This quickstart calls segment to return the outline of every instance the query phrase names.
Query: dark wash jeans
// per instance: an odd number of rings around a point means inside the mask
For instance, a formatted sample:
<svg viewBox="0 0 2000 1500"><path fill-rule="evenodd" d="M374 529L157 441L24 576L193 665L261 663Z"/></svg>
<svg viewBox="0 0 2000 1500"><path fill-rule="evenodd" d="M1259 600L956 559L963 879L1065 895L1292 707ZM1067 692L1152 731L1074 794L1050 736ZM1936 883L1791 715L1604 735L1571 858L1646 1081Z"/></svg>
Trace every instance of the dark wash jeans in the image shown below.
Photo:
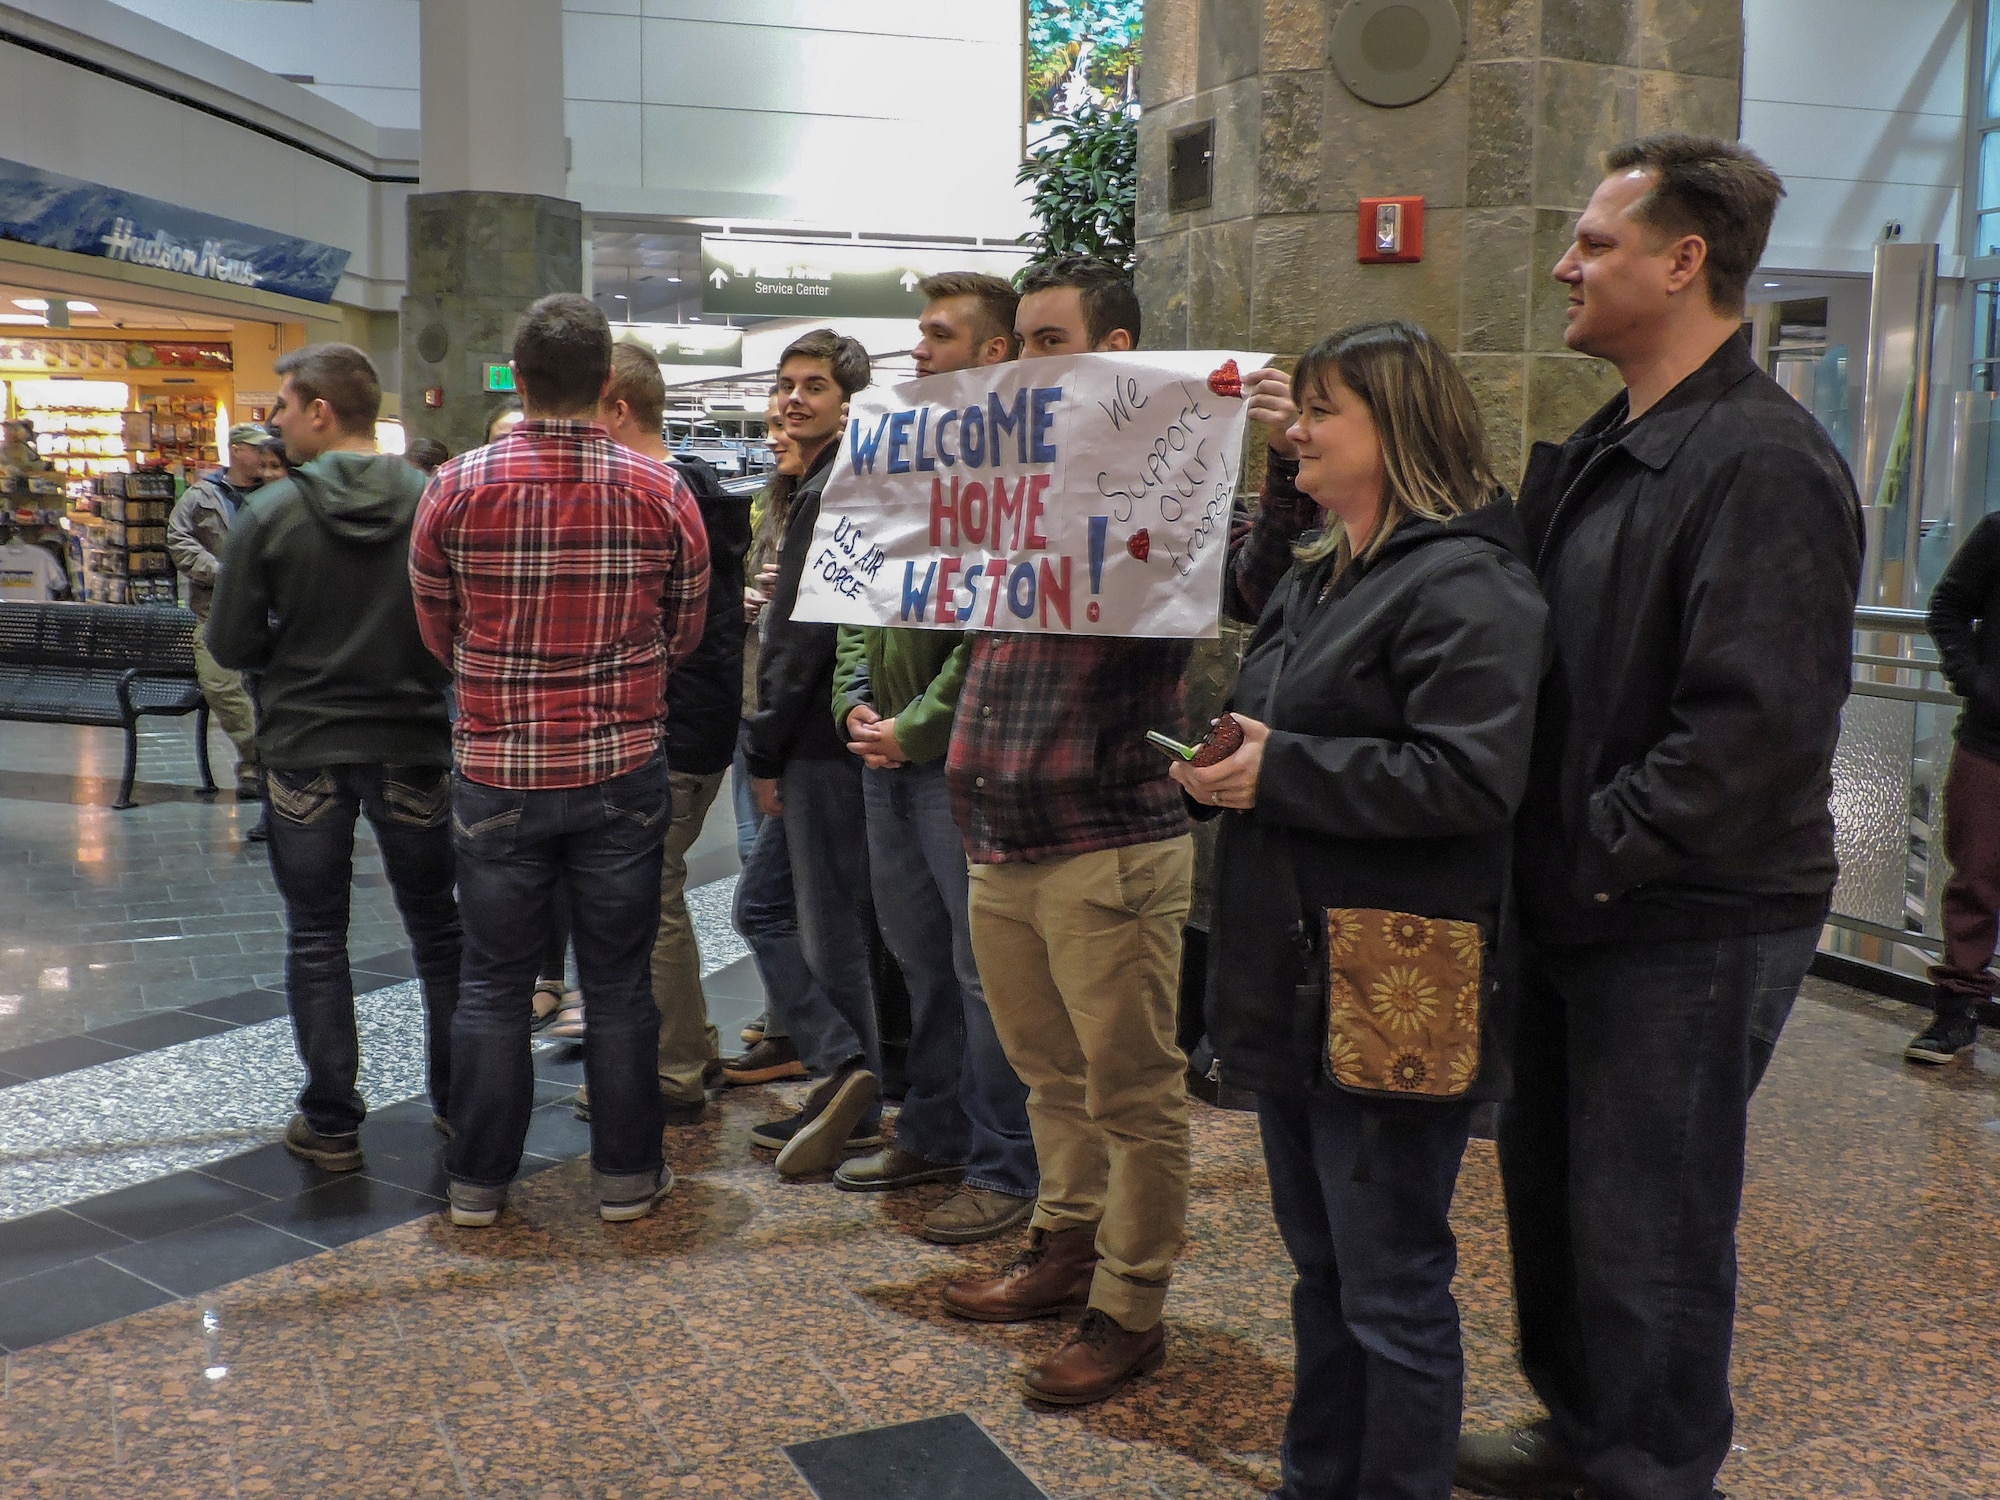
<svg viewBox="0 0 2000 1500"><path fill-rule="evenodd" d="M880 1079L882 1068L870 957L873 919L859 760L848 756L841 761L801 759L787 767L780 781L784 815L765 820L740 879L734 907L738 926L755 957L772 1011L810 1069L825 1074L856 1060ZM879 1119L879 1103L859 1122L870 1129Z"/></svg>
<svg viewBox="0 0 2000 1500"><path fill-rule="evenodd" d="M663 843L672 803L663 757L657 756L641 769L590 787L511 791L453 777L452 812L465 936L461 1001L452 1030L455 1063L449 1116L455 1132L445 1157L451 1179L480 1186L504 1187L518 1171L533 1102L531 1046L532 993L555 916L559 885L567 895L580 987L587 997L589 1034L584 1063L591 1102L592 1161L600 1197L610 1202L640 1197L658 1183L663 1163L663 1108L656 1077L658 1015L651 989L650 956L659 920Z"/></svg>
<svg viewBox="0 0 2000 1500"><path fill-rule="evenodd" d="M1463 1400L1463 1359L1458 1309L1451 1291L1457 1243L1447 1220L1470 1127L1471 1105L1447 1105L1409 1118L1383 1119L1368 1147L1368 1182L1353 1181L1367 1104L1330 1086L1308 1097L1256 1096L1275 1219L1299 1275L1293 1293L1295 1391L1283 1438L1279 1500L1449 1500Z"/></svg>
<svg viewBox="0 0 2000 1500"><path fill-rule="evenodd" d="M451 1073L450 1031L459 993L461 925L453 895L454 863L449 824L449 774L444 768L351 764L304 770L268 770L269 859L287 916L287 996L298 1050L308 1076L298 1104L309 1125L321 1135L352 1135L365 1117L367 1106L356 1088L360 1052L347 948L356 819L365 815L375 833L393 896L410 940L426 1009L428 1088L434 1111L444 1112Z"/></svg>
<svg viewBox="0 0 2000 1500"><path fill-rule="evenodd" d="M1027 1090L1006 1058L987 1005L971 947L967 858L941 762L890 769L864 769L864 800L874 905L883 936L907 983L911 1000L911 1030L907 1060L908 1089L897 1123L897 1144L926 1160L967 1167L966 1184L1028 1198L1036 1195L1040 1179L1026 1110Z"/></svg>
<svg viewBox="0 0 2000 1500"><path fill-rule="evenodd" d="M1524 945L1514 1099L1501 1110L1498 1145L1508 1210L1523 1370L1552 1416L1557 1433L1603 1500L1708 1500L1734 1429L1729 1374L1737 1279L1735 1233L1742 1195L1749 1101L1768 1064L1816 946L1818 925L1769 934L1683 942L1554 948Z"/></svg>

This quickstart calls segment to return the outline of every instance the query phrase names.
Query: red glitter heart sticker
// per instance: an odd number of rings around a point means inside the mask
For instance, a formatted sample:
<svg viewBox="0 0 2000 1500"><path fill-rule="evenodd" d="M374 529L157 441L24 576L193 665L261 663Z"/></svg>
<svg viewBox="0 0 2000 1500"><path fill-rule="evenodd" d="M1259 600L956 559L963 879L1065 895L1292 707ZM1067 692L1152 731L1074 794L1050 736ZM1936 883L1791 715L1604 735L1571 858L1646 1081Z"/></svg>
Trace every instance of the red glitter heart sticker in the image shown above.
<svg viewBox="0 0 2000 1500"><path fill-rule="evenodd" d="M1133 558L1143 563L1148 559L1150 552L1150 537L1148 529L1140 529L1129 536L1126 543L1126 549Z"/></svg>
<svg viewBox="0 0 2000 1500"><path fill-rule="evenodd" d="M1241 374L1235 360L1231 358L1207 377L1208 387L1215 395L1225 397L1241 397L1243 393Z"/></svg>

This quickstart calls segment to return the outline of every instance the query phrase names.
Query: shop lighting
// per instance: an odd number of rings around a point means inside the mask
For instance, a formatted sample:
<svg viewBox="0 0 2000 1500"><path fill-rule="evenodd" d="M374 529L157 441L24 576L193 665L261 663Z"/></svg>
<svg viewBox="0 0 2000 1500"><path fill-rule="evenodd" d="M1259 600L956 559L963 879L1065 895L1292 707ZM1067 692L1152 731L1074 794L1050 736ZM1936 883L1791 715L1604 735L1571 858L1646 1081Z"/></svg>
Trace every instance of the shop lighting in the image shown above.
<svg viewBox="0 0 2000 1500"><path fill-rule="evenodd" d="M0 325L46 327L46 320L44 316L28 314L0 314Z"/></svg>
<svg viewBox="0 0 2000 1500"><path fill-rule="evenodd" d="M49 308L49 303L46 299L31 298L27 299L13 299L13 305L31 312L46 313ZM71 300L67 302L68 309L73 313L94 314L99 311L95 304L85 301Z"/></svg>

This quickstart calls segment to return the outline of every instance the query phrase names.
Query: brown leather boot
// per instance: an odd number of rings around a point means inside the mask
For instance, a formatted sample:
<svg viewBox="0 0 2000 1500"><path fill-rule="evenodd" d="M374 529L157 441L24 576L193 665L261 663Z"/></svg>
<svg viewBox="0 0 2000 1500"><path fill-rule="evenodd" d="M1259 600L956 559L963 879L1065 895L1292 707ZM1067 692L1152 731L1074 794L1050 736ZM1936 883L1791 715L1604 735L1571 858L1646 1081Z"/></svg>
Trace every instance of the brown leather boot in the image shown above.
<svg viewBox="0 0 2000 1500"><path fill-rule="evenodd" d="M1136 1378L1157 1370L1164 1362L1164 1326L1159 1324L1138 1333L1127 1330L1100 1309L1089 1308L1067 1342L1052 1356L1029 1369L1021 1379L1026 1393L1035 1400L1058 1405L1083 1405L1103 1400Z"/></svg>
<svg viewBox="0 0 2000 1500"><path fill-rule="evenodd" d="M1086 1307L1098 1258L1095 1246L1096 1226L1081 1226L1055 1231L1031 1229L1028 1247L996 1275L948 1282L941 1295L946 1308L959 1316L982 1322L1011 1323L1076 1312Z"/></svg>

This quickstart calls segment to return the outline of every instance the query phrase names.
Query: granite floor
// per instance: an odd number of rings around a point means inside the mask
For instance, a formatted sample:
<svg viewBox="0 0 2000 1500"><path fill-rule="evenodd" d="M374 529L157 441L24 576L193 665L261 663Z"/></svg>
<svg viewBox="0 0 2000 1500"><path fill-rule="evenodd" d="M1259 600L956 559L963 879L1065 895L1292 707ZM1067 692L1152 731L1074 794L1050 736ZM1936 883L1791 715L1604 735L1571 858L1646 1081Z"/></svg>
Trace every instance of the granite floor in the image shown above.
<svg viewBox="0 0 2000 1500"><path fill-rule="evenodd" d="M875 1450L820 1441L892 1426L882 1450L983 1454L949 1488L966 1498L1022 1494L1013 1465L1049 1497L1255 1497L1269 1486L1290 1379L1289 1270L1269 1218L1253 1121L1197 1105L1191 1230L1169 1309L1170 1365L1097 1409L1052 1413L1019 1400L1013 1372L1061 1338L1058 1326L969 1327L941 1315L935 1294L949 1276L1005 1259L1012 1243L946 1250L912 1233L942 1188L883 1198L780 1183L747 1132L789 1108L798 1090L741 1090L666 1141L680 1185L656 1217L623 1227L599 1222L568 1101L575 1054L543 1049L534 1168L494 1230L453 1231L438 1214L438 1146L399 1038L415 1017L393 930L357 942L379 982L362 1007L383 1038L365 1176L328 1184L273 1151L271 1114L297 1080L274 1005L278 947L236 931L245 971L181 976L96 981L86 950L109 928L198 917L131 914L135 890L240 883L240 893L190 899L276 905L231 837L240 811L179 797L168 746L147 746L141 809L113 814L89 745L0 725L0 851L18 1002L0 1046L54 1048L35 1077L1 1088L0 1213L0 1497L764 1496L844 1500L829 1473L865 1483ZM2000 1301L2000 1059L1984 1048L1974 1069L1915 1071L1898 1054L1920 1018L1907 1006L1810 980L1758 1101L1743 1228L1737 1444L1721 1480L1735 1497L1891 1496L1901 1500L2000 1495L2000 1356L1991 1329ZM1513 1363L1497 1173L1490 1143L1472 1143L1458 1201L1470 1425L1498 1424L1532 1410ZM719 1019L755 1006L754 985L720 948L708 983ZM704 836L705 927L720 919L725 829ZM243 1092L248 1122L195 1130ZM114 1052L54 1055L93 1026ZM875 1500L928 1492L894 1487L881 1467ZM28 769L55 751L75 773ZM29 983L68 967L73 988Z"/></svg>

